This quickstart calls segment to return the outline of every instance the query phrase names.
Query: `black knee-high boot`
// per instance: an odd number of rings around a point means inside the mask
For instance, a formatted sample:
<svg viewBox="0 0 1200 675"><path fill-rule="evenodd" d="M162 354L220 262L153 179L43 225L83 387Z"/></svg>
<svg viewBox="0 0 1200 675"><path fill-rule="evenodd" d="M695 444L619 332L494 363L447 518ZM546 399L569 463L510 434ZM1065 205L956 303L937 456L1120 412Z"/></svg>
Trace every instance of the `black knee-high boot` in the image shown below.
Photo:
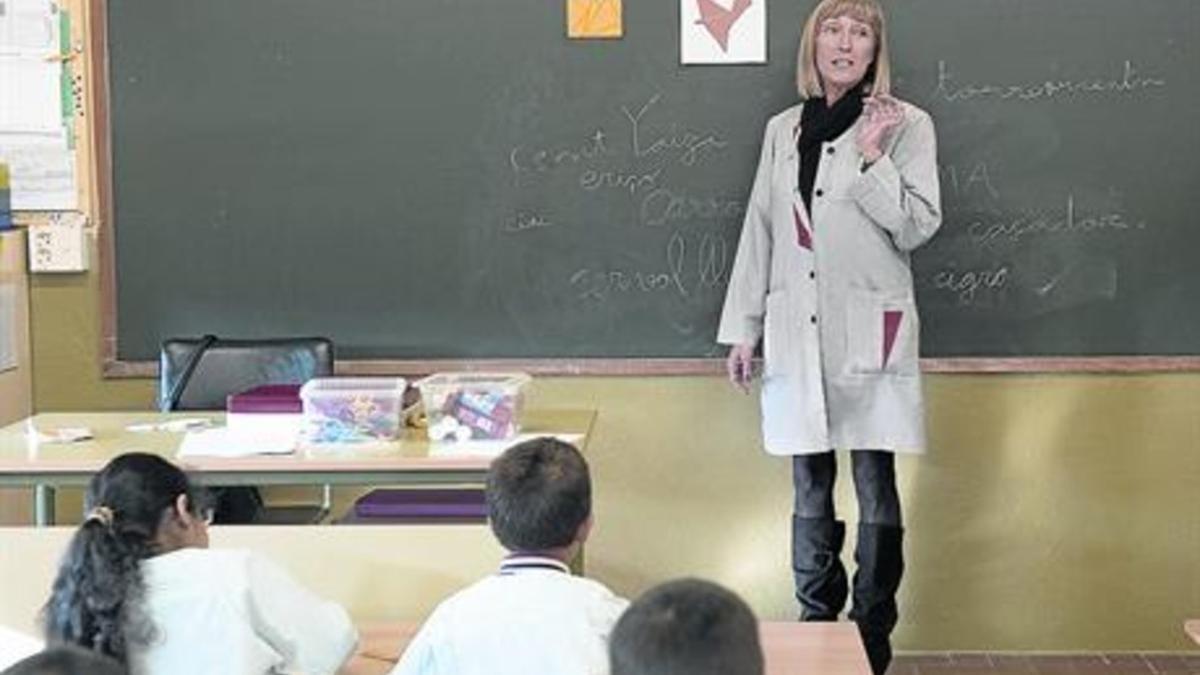
<svg viewBox="0 0 1200 675"><path fill-rule="evenodd" d="M840 557L845 535L845 524L831 518L804 518L793 515L793 568L797 599L801 607L801 621L835 621L845 604L848 592L847 576Z"/></svg>
<svg viewBox="0 0 1200 675"><path fill-rule="evenodd" d="M855 553L857 568L853 580L853 606L848 617L857 623L874 675L881 675L886 671L892 657L890 635L898 619L896 596L904 569L902 549L903 529L897 526L861 523L858 528L858 540Z"/></svg>

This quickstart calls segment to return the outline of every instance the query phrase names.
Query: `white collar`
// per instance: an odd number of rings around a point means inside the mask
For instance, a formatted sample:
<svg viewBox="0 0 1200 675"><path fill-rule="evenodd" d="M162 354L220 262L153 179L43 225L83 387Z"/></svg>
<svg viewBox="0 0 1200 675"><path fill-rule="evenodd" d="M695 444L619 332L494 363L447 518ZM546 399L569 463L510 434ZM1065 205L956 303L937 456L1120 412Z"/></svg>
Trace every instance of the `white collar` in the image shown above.
<svg viewBox="0 0 1200 675"><path fill-rule="evenodd" d="M505 558L500 565L499 574L504 575L519 573L528 570L550 570L570 574L570 568L560 560L551 557L523 554L514 554Z"/></svg>

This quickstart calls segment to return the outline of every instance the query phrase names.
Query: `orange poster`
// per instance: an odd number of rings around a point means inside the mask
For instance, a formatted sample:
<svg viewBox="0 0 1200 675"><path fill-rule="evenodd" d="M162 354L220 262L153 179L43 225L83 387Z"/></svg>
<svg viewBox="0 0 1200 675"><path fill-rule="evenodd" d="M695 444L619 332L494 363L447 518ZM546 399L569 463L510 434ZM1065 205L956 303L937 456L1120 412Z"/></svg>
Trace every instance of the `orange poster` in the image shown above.
<svg viewBox="0 0 1200 675"><path fill-rule="evenodd" d="M619 38L623 34L622 11L622 0L568 0L567 17L567 32L569 38Z"/></svg>

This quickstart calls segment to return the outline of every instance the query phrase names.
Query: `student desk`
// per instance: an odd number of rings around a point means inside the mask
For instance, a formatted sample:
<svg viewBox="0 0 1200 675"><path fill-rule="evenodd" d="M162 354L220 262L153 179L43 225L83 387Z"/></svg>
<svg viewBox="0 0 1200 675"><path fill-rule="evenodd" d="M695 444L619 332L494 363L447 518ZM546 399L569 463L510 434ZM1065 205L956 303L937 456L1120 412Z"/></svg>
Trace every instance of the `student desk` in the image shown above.
<svg viewBox="0 0 1200 675"><path fill-rule="evenodd" d="M250 549L266 556L288 569L300 583L322 597L344 605L358 625L363 637L377 644L387 643L386 653L397 654L439 602L454 592L494 572L505 553L486 525L383 525L367 527L255 526L214 526L209 529L212 547ZM0 527L0 578L5 581L0 603L0 627L38 636L37 614L47 597L62 554L76 527ZM769 675L812 673L824 675L870 675L870 668L856 628L852 623L761 622L759 629Z"/></svg>
<svg viewBox="0 0 1200 675"><path fill-rule="evenodd" d="M126 426L202 416L223 423L224 412L182 412L166 413L146 412L42 413L0 428L0 487L34 487L35 523L40 526L54 523L54 490L66 486L85 486L93 474L115 455L130 451L157 453L197 473L196 480L205 485L406 485L483 483L491 455L470 455L450 444L429 444L422 430L406 429L404 437L396 442L345 446L303 446L293 454L229 458L215 457L188 457L180 461L176 455L183 433L162 431L130 432ZM522 434L581 434L580 448L585 447L596 415L592 410L528 410L523 420ZM30 430L43 432L64 427L90 427L94 439L75 443L39 443Z"/></svg>
<svg viewBox="0 0 1200 675"><path fill-rule="evenodd" d="M871 675L871 669L856 624L849 622L760 622L760 637L766 661L765 675L792 675L798 673L821 673L827 675Z"/></svg>
<svg viewBox="0 0 1200 675"><path fill-rule="evenodd" d="M765 659L765 675L817 674L822 675L871 675L870 666L856 624L849 622L824 623L812 622L759 622L760 639ZM419 622L360 624L360 631L363 637L377 644L400 637L400 647L406 646L415 635L420 626Z"/></svg>

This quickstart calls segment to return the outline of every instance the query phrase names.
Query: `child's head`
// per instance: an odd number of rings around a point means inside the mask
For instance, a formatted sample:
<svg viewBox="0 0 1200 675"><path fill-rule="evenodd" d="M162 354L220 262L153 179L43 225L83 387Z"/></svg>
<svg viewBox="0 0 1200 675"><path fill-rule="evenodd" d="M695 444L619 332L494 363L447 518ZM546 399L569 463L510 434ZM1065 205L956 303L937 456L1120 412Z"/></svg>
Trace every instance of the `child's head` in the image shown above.
<svg viewBox="0 0 1200 675"><path fill-rule="evenodd" d="M507 450L492 463L487 477L486 496L490 526L502 545L511 551L538 552L564 548L586 537L591 513L591 486L588 468L583 456L574 446L550 437L543 437L521 443Z"/></svg>
<svg viewBox="0 0 1200 675"><path fill-rule="evenodd" d="M682 579L662 584L648 591L631 604L615 626L609 644L611 675L761 675L764 670L763 656L759 641L757 622L751 610L738 596L716 584L698 579Z"/></svg>
<svg viewBox="0 0 1200 675"><path fill-rule="evenodd" d="M39 653L17 662L4 671L2 675L125 675L126 669L120 664L104 656L67 645L54 645Z"/></svg>
<svg viewBox="0 0 1200 675"><path fill-rule="evenodd" d="M43 615L48 642L75 644L125 662L128 642L148 640L153 630L140 614L139 605L144 588L139 565L146 558L183 547L207 547L207 515L199 495L183 471L159 456L141 453L128 453L115 458L90 480L85 497L85 517L64 555Z"/></svg>

